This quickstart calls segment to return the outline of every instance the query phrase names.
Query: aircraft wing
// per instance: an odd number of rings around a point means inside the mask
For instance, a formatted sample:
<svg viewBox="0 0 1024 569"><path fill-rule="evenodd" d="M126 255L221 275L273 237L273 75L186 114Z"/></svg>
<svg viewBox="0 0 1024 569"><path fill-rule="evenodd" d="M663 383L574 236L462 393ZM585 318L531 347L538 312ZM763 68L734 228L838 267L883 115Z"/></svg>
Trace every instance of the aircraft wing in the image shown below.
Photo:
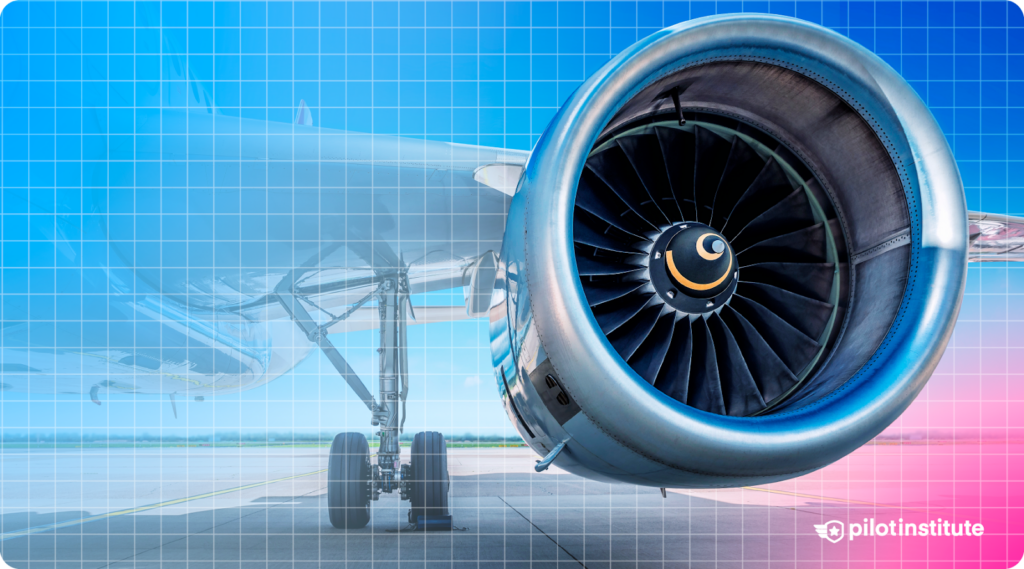
<svg viewBox="0 0 1024 569"><path fill-rule="evenodd" d="M1024 261L1024 218L977 212L969 212L969 243L968 258L970 262Z"/></svg>
<svg viewBox="0 0 1024 569"><path fill-rule="evenodd" d="M45 393L99 393L107 391L195 396L247 390L289 371L315 347L294 325L275 298L283 283L331 333L376 327L372 306L357 306L388 274L403 273L411 294L464 287L467 308L413 307L413 324L478 316L487 302L509 203L529 152L344 131L317 127L313 110L300 101L293 122L244 118L215 107L211 84L191 69L184 46L174 44L172 33L138 38L140 52L161 53L161 82L138 82L131 91L111 89L108 107L82 109L82 133L78 156L43 192L5 178L4 291L0 337L0 390ZM135 14L141 24L159 24L159 7L141 6ZM105 77L105 71L85 63L93 77Z"/></svg>
<svg viewBox="0 0 1024 569"><path fill-rule="evenodd" d="M495 253L500 247L508 204L529 153L433 141L337 131L308 125L313 115L300 111L301 125L229 117L202 109L155 109L137 113L137 131L155 134L85 140L81 191L59 192L56 203L35 204L28 193L4 188L9 203L21 198L34 216L24 224L34 248L43 241L53 247L50 258L9 246L4 266L36 275L49 270L53 288L32 286L31 295L7 294L3 308L1 390L40 393L136 393L169 393L188 397L249 390L289 371L314 349L274 299L285 278L321 324L330 321L376 289L382 276L399 269L407 275L411 294L464 287L467 307L413 307L411 324L457 320L478 316L490 293ZM329 333L376 328L373 308L363 306L329 327Z"/></svg>

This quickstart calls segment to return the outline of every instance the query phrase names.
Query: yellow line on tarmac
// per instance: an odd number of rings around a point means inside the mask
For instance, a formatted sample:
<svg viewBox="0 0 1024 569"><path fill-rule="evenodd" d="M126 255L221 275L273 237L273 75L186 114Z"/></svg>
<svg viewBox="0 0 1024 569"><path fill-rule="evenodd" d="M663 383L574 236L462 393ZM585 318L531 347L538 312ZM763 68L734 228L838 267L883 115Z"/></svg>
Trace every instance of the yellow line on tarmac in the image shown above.
<svg viewBox="0 0 1024 569"><path fill-rule="evenodd" d="M315 471L242 486L163 502L134 508L116 511L80 519L33 527L1 534L0 541L33 534L40 533L118 516L138 513L191 501L217 496L309 476L326 472L327 468Z"/></svg>

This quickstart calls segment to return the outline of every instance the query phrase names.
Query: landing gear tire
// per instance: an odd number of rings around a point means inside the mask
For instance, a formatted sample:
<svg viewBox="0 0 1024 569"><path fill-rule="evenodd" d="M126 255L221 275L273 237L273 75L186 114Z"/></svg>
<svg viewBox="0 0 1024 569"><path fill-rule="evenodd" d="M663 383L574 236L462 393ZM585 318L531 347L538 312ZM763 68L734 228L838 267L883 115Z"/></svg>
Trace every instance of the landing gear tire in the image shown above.
<svg viewBox="0 0 1024 569"><path fill-rule="evenodd" d="M449 485L446 445L443 435L438 432L423 432L415 434L411 448L412 489L410 494L411 506L409 522L415 524L418 516L429 517L441 517L449 515L448 499Z"/></svg>
<svg viewBox="0 0 1024 569"><path fill-rule="evenodd" d="M330 450L328 469L328 507L330 523L338 529L356 529L364 527L369 520L370 486L369 449L365 436L359 433L343 433L336 436Z"/></svg>

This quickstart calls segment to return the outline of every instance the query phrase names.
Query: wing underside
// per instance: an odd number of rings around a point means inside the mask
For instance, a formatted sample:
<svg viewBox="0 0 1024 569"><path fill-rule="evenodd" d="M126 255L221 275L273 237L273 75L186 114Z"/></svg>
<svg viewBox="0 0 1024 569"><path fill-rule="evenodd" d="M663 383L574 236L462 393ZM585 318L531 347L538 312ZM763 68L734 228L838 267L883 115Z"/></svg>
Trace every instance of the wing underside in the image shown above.
<svg viewBox="0 0 1024 569"><path fill-rule="evenodd" d="M21 261L5 253L5 262L32 270L59 267L55 288L5 298L0 344L0 390L37 393L131 393L163 393L193 396L235 392L256 387L294 368L314 348L275 302L275 294L284 279L330 334L376 328L375 305L355 306L388 275L403 274L412 294L463 287L473 291L467 298L489 298L489 291L480 288L494 251L499 250L511 191L529 153L432 141L333 131L309 126L247 120L202 112L164 111L163 121L211 132L232 131L212 145L180 145L169 134L161 145L134 148L135 168L141 173L150 164L164 165L164 183L112 167L114 149L105 149L83 170L87 181L80 195L62 194L69 203L51 203L52 222L44 224L44 205L25 203L35 213L29 231L32 242L50 242L55 258L36 268L28 255ZM479 315L462 307L412 307L412 324L455 321ZM168 187L168 176L180 170L179 187ZM193 173L205 169L219 173L206 181ZM156 207L148 201L153 194L162 197Z"/></svg>

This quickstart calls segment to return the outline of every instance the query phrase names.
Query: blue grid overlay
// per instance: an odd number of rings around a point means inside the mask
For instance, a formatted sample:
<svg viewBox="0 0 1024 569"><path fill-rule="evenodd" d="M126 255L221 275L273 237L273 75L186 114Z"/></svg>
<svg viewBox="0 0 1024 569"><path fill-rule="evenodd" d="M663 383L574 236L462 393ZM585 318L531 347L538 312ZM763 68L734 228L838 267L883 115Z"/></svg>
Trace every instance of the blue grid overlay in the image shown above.
<svg viewBox="0 0 1024 569"><path fill-rule="evenodd" d="M873 50L910 82L938 119L959 163L969 209L1024 216L1024 13L1005 1L965 2L312 2L54 2L17 0L0 15L0 164L2 229L0 307L4 321L89 320L90 303L60 287L105 264L106 252L90 252L87 235L75 264L62 265L54 216L91 216L82 195L101 189L127 208L121 213L154 214L182 207L162 200L161 195L108 184L131 178L141 187L200 185L214 187L246 187L246 171L224 174L156 168L141 159L154 149L186 144L216 152L220 131L165 130L161 109L216 110L220 115L276 123L293 123L301 101L310 108L315 126L331 129L529 150L563 102L587 78L621 50L665 26L715 13L758 12L793 16L831 28ZM982 340L984 328L1009 326L1009 314L1018 313L1024 282L1005 266L971 267L964 307L950 353L979 351L981 345L1003 350L1015 340L1005 337L998 346ZM479 342L452 337L418 344L422 352L472 350L470 366L451 365L452 389L473 388L481 400L494 398L484 324L479 326ZM49 395L32 404L35 419L1 420L4 428L51 436L61 410ZM238 204L222 205L211 198L181 210L211 216L237 214ZM306 426L320 425L327 408L313 404L290 412ZM124 230L143 248L162 239L159 229L140 226ZM28 407L33 398L3 391L3 408ZM238 414L221 415L224 428L239 428ZM125 399L120 411L134 416L136 401ZM435 301L444 305L462 302L454 293ZM483 385L461 379L467 374L483 376ZM512 435L511 427L488 430Z"/></svg>
<svg viewBox="0 0 1024 569"><path fill-rule="evenodd" d="M965 183L969 208L997 212L1024 213L1023 193L1008 190L1024 186L1024 167L1018 159L1024 151L1024 35L1013 31L1024 25L1020 10L1008 2L437 2L43 2L17 0L2 14L3 185L9 198L3 214L19 214L14 195L32 189L79 187L83 174L74 161L128 156L89 154L109 142L109 147L132 148L148 142L144 128L163 108L185 106L185 80L170 69L185 63L212 103L223 115L290 123L302 99L312 108L317 126L528 150L572 91L614 54L656 30L694 17L739 12L766 12L797 17L829 27L874 51L911 82L939 120L956 154ZM24 239L23 224L13 223L5 238ZM130 137L123 145L93 137Z"/></svg>
<svg viewBox="0 0 1024 569"><path fill-rule="evenodd" d="M164 130L160 109L213 108L223 116L283 123L292 123L301 100L311 108L317 127L529 150L565 98L614 54L656 30L690 18L734 12L766 12L794 16L832 28L872 49L906 78L929 105L947 135L959 163L969 209L1024 215L1024 32L1024 14L1008 2L282 2L51 2L18 0L0 15L2 170L2 308L5 321L89 320L97 308L74 294L47 294L106 263L104 245L85 236L78 262L63 267L51 216L35 214L89 215L82 196L130 178L140 187L196 185L242 187L251 171L162 169L141 159L156 148L192 147L215 154L220 133ZM109 188L110 201L125 213L146 214L173 210L208 215L235 214L238 204L219 205L206 195L187 206L124 186ZM994 277L983 289L979 269L972 269L964 315L981 323L980 291L998 295L1018 285ZM143 256L155 256L161 234L144 224L124 230ZM486 346L480 346L477 369L461 370L488 376ZM990 316L1003 317L1001 309L985 309ZM4 393L5 401L20 401L13 393ZM118 217L110 216L116 239Z"/></svg>

